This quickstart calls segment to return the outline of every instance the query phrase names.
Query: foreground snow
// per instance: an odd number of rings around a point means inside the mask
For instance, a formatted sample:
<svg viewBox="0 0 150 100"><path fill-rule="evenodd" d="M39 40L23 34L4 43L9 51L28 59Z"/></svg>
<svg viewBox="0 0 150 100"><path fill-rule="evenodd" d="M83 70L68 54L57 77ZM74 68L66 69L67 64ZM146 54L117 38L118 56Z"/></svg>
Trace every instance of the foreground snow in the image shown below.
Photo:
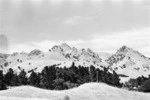
<svg viewBox="0 0 150 100"><path fill-rule="evenodd" d="M3 91L0 91L0 100L65 100L64 98L67 96L68 96L70 100L150 100L150 94L148 94L136 92L120 89L113 87L100 83L89 83L81 86L80 87L69 90L59 91L53 91L41 89L29 86L24 86L18 87L11 89ZM65 99L67 100L69 99Z"/></svg>

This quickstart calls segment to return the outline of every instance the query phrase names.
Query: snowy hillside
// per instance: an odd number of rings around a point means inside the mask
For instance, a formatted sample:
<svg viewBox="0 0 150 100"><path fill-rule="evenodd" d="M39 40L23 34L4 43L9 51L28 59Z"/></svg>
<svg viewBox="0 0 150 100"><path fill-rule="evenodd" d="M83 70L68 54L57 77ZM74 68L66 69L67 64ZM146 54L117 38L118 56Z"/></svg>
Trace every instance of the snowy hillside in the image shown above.
<svg viewBox="0 0 150 100"><path fill-rule="evenodd" d="M4 66L7 66L6 60L9 55L8 54L4 54L0 53L0 69L3 69Z"/></svg>
<svg viewBox="0 0 150 100"><path fill-rule="evenodd" d="M99 83L88 83L76 88L70 90L58 91L56 91L46 90L33 87L29 86L22 86L18 87L3 91L0 91L0 100L150 100L150 94L148 94L137 92L130 91L109 86L105 84ZM69 99L64 99L64 98L68 98Z"/></svg>
<svg viewBox="0 0 150 100"><path fill-rule="evenodd" d="M105 62L102 62L102 60L98 53L93 52L91 49L86 49L88 50L83 49L79 50L78 49L74 47L70 47L68 44L64 43L60 45L56 45L51 48L48 52L43 52L37 49L34 50L29 53L21 52L23 53L17 53L17 52L12 54L4 60L9 64L6 66L4 66L2 67L5 73L9 68L10 68L14 69L17 73L18 72L23 69L27 72L31 70L35 70L36 72L40 72L45 66L49 66L51 65L58 64L60 68L66 66L67 67L71 66L72 62L75 62L76 65L88 66L93 65L96 67L101 68L100 66L107 66L109 65ZM104 55L103 56L104 58Z"/></svg>
<svg viewBox="0 0 150 100"><path fill-rule="evenodd" d="M139 52L125 46L123 46L123 47L119 49L116 53L117 54L115 54L108 59L107 61L110 65L109 66L110 69L115 70L118 74L122 74L128 76L130 76L126 79L133 78L137 78L139 76L148 76L150 73L150 59L139 53Z"/></svg>
<svg viewBox="0 0 150 100"><path fill-rule="evenodd" d="M3 69L5 73L10 68L14 69L16 72L20 72L20 70L25 69L26 72L33 70L35 70L35 72L39 72L46 66L54 65L55 64L59 66L57 67L65 67L63 66L70 67L73 61L77 66L80 65L88 67L91 65L93 65L98 68L102 69L102 67L101 66L110 68L110 70L114 70L119 74L122 76L126 76L125 77L121 77L121 80L122 82L127 81L131 78L136 78L143 75L144 76L148 76L150 73L150 59L139 53L139 52L125 46L122 47L113 55L107 53L103 53L101 52L97 53L88 48L89 49L78 49L74 47L70 47L68 44L64 43L63 44L54 46L46 52L43 52L37 49L34 50L29 53L21 52L22 53L17 53L17 52L10 55L8 55L0 54L0 69Z"/></svg>

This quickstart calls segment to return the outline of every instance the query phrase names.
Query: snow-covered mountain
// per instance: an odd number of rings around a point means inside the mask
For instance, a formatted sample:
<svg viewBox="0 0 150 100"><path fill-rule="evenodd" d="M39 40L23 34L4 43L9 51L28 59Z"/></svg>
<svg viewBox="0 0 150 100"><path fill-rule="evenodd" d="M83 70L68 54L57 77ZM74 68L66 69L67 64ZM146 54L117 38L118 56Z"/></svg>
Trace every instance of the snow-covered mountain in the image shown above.
<svg viewBox="0 0 150 100"><path fill-rule="evenodd" d="M105 62L102 62L102 58L100 57L98 53L93 52L92 50L88 48L87 50L85 49L78 50L78 49L74 47L70 47L68 44L64 43L60 45L56 45L51 48L48 52L43 52L37 49L34 50L29 53L25 53L25 52L18 53L16 52L12 54L6 58L5 59L5 63L8 63L7 66L2 65L2 62L1 65L5 73L10 68L14 69L17 72L21 72L19 71L23 69L27 72L31 70L35 70L35 71L39 72L46 66L48 66L56 64L60 67L64 67L64 66L68 67L71 66L72 62L75 62L76 65L88 66L93 65L96 67L101 68L100 66L107 66L109 65Z"/></svg>
<svg viewBox="0 0 150 100"><path fill-rule="evenodd" d="M59 66L57 67L65 67L63 66L70 67L73 61L76 65L80 65L88 67L91 65L93 65L98 68L107 67L111 70L115 70L116 72L122 76L127 76L125 77L121 77L122 82L123 81L125 80L125 81L131 78L136 78L143 75L144 76L148 76L150 73L150 59L139 53L139 52L125 46L121 47L116 53L112 55L107 53L97 53L88 48L89 49L78 49L74 47L70 47L68 44L64 43L63 44L54 46L47 52L43 52L37 49L34 50L29 53L21 52L22 53L17 53L17 52L10 55L8 55L0 54L0 68L4 70L4 72L7 72L8 69L11 68L18 72L23 69L27 72L31 70L35 70L35 71L39 72L46 66L54 65L55 64Z"/></svg>
<svg viewBox="0 0 150 100"><path fill-rule="evenodd" d="M150 59L146 57L140 53L139 52L127 47L128 46L124 46L122 47L113 55L108 59L106 60L109 64L109 67L111 70L115 70L118 74L122 74L123 75L128 76L127 79L130 78L136 78L143 75L144 76L146 77L147 76L150 74Z"/></svg>

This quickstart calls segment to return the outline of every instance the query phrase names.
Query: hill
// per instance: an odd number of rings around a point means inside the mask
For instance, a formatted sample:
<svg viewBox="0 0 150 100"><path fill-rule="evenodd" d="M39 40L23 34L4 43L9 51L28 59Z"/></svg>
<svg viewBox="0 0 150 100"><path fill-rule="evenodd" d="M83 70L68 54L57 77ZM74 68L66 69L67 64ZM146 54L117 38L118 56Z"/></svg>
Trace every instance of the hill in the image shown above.
<svg viewBox="0 0 150 100"><path fill-rule="evenodd" d="M2 91L0 91L0 96L1 100L65 100L64 98L67 97L70 99L66 99L67 100L150 100L150 94L148 94L137 92L130 91L113 87L107 85L102 83L88 83L76 88L70 90L58 91L53 91L41 89L29 86L22 86L13 88L8 90Z"/></svg>

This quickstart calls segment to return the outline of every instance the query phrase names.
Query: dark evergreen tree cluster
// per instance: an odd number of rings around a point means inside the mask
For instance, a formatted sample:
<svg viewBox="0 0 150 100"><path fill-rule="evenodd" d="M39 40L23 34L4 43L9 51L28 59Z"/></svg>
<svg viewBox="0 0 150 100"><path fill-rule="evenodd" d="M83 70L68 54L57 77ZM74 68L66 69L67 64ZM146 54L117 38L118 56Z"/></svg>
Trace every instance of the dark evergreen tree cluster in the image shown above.
<svg viewBox="0 0 150 100"><path fill-rule="evenodd" d="M6 86L4 80L4 76L2 71L0 71L0 90L2 90L6 89Z"/></svg>
<svg viewBox="0 0 150 100"><path fill-rule="evenodd" d="M142 76L135 79L131 79L127 82L124 84L124 86L131 90L135 90L143 92L150 92L150 74L149 77L146 77Z"/></svg>
<svg viewBox="0 0 150 100"><path fill-rule="evenodd" d="M14 86L27 85L31 85L37 87L54 90L61 90L68 89L79 86L79 85L90 82L102 82L115 86L119 87L122 85L118 82L120 81L119 77L114 70L113 73L110 73L107 68L104 67L104 70L100 70L99 68L95 68L94 66L86 67L80 66L76 67L74 63L72 63L71 67L67 68L68 67L61 68L56 66L58 65L47 66L39 73L34 72L33 69L31 72L30 70L30 75L31 76L27 77L27 73L23 70L18 74L20 75L15 74L13 70L11 68L4 76L2 72L0 72L0 89L6 89L7 86Z"/></svg>

